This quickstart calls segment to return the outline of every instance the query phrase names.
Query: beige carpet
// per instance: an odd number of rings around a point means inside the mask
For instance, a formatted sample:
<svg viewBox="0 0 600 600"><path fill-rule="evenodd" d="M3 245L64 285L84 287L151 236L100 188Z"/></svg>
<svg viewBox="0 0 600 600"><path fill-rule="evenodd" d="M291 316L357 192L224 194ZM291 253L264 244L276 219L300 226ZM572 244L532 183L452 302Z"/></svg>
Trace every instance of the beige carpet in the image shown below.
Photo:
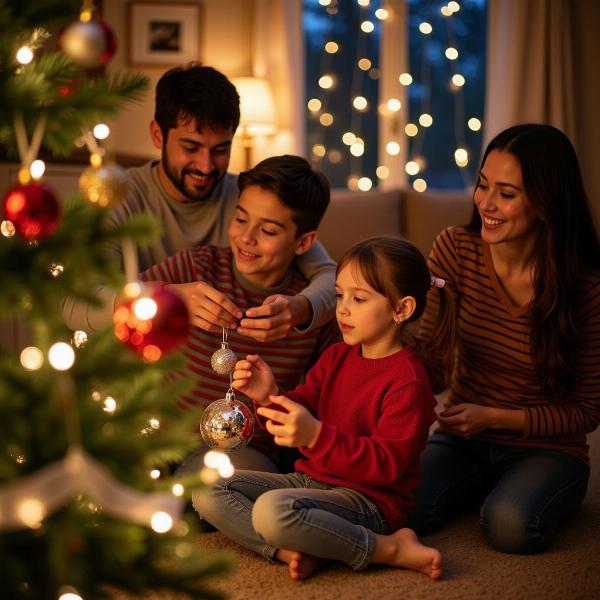
<svg viewBox="0 0 600 600"><path fill-rule="evenodd" d="M588 600L600 598L600 429L589 440L592 447L592 478L585 503L580 511L569 519L551 550L539 556L520 556L501 554L487 547L479 532L476 514L466 515L439 532L423 539L425 543L437 547L444 556L444 577L439 581L433 582L423 575L413 572L385 567L370 567L359 574L344 566L333 566L304 582L295 582L290 579L284 566L273 565L229 541L219 533L204 533L199 538L199 544L208 552L227 550L237 555L237 567L231 575L221 581L213 582L213 587L222 591L232 600L321 600L388 599L461 600L482 599L505 600Z"/></svg>

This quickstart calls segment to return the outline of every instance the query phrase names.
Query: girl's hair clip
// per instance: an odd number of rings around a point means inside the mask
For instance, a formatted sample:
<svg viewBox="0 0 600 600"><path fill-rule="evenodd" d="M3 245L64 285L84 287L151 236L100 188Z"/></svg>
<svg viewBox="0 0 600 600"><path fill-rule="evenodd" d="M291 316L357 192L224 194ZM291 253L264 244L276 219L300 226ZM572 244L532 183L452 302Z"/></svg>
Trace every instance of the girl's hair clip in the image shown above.
<svg viewBox="0 0 600 600"><path fill-rule="evenodd" d="M445 286L445 280L441 278L433 276L431 276L430 285L431 287L442 288Z"/></svg>

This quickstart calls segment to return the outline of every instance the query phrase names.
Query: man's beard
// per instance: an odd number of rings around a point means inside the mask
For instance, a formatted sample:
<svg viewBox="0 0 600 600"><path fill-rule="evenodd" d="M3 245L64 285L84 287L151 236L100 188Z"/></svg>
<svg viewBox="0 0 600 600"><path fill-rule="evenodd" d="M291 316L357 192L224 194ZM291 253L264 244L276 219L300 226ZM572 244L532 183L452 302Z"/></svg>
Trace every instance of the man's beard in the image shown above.
<svg viewBox="0 0 600 600"><path fill-rule="evenodd" d="M218 172L215 168L208 175L196 169L184 168L179 175L173 166L170 164L164 148L163 149L161 158L165 174L176 188L187 200L196 201L207 199L212 193L218 182L222 179L223 175L219 176ZM202 191L198 191L192 186L186 186L185 181L186 173L192 173L203 176L210 177L213 183L209 183L209 187Z"/></svg>

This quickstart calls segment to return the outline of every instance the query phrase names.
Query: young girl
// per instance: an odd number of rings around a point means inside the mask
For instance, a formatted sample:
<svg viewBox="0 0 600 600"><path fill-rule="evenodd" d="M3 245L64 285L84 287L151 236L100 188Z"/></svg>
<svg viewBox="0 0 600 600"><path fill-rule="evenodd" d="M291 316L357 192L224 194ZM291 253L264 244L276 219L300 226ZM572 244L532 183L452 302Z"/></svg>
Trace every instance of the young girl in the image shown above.
<svg viewBox="0 0 600 600"><path fill-rule="evenodd" d="M239 470L232 478L220 481L209 491L194 494L194 505L200 515L233 540L273 561L287 562L292 579L305 579L326 560L340 560L359 571L373 562L422 571L433 579L440 578L442 561L439 551L421 544L412 530L403 527L412 503L413 491L419 481L419 458L435 415L435 403L427 374L415 351L402 342L406 324L421 317L430 285L438 287L440 306L437 341L422 349L425 358L440 361L440 348L452 348L451 300L440 279L432 279L423 256L411 243L400 239L376 238L360 243L348 251L338 264L336 284L337 300L336 316L345 341L329 347L308 374L306 383L285 394L277 386L270 368L257 354L235 364L234 385L255 402L259 418L279 446L298 447L303 457L296 461L294 474L275 474ZM441 360L449 367L452 358L446 354Z"/></svg>

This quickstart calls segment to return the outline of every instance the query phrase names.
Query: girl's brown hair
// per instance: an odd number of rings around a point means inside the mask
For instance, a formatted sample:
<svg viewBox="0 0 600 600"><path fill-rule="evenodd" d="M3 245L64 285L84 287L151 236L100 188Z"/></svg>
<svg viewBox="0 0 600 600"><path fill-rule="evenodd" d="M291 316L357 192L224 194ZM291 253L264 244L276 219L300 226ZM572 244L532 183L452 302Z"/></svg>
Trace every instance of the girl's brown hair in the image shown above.
<svg viewBox="0 0 600 600"><path fill-rule="evenodd" d="M432 283L432 279L424 257L412 243L404 239L388 237L375 237L359 243L348 250L339 262L336 274L340 272L342 268L351 263L358 269L369 286L388 299L393 307L401 297L412 296L417 304L415 310L406 323L417 321L422 315L426 305L427 295ZM438 393L447 387L453 366L454 346L456 330L453 299L446 287L438 288L440 304L437 321L433 330L427 341L421 341L413 336L403 341L411 345L421 358L428 373L434 393ZM405 335L406 328L402 327L401 335Z"/></svg>

